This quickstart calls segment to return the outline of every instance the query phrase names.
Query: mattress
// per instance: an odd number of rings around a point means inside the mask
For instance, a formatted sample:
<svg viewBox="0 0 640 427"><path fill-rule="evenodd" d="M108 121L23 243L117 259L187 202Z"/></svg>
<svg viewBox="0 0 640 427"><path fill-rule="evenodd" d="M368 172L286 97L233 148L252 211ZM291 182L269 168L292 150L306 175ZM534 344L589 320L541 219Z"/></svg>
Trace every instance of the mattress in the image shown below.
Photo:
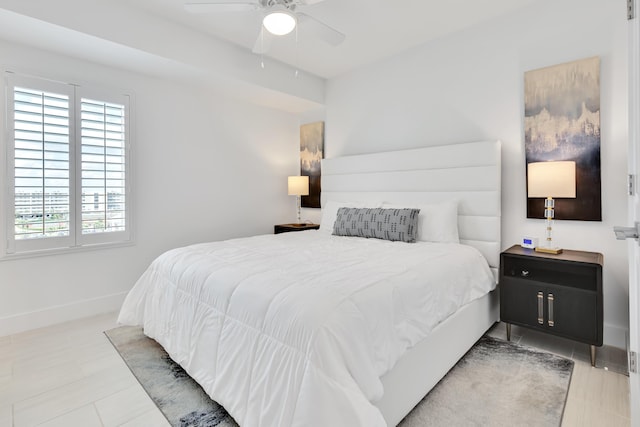
<svg viewBox="0 0 640 427"><path fill-rule="evenodd" d="M160 343L191 376L244 427L261 426L385 426L385 422L379 410L372 404L383 396L384 391L380 377L390 370L405 351L427 336L432 329L465 305L495 288L495 281L485 259L475 248L466 245L420 242L411 244L373 239L333 236L314 231L304 231L200 244L168 251L150 265L127 296L119 317L120 323L143 326L146 334Z"/></svg>

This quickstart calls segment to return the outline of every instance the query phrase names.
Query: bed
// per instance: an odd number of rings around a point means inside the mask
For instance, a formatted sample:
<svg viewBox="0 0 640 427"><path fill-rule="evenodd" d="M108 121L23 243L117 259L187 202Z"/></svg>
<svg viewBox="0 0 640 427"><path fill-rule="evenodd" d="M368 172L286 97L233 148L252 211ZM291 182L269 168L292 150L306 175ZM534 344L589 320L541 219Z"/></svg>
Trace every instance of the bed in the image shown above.
<svg viewBox="0 0 640 427"><path fill-rule="evenodd" d="M145 334L157 340L190 375L243 426L323 426L330 425L373 426L396 425L498 318L495 290L500 246L500 142L487 141L329 159L322 161L323 218L320 230L261 236L195 245L166 252L153 262L128 295L120 313L119 322L144 326ZM448 223L421 223L422 231L431 233L433 241L407 243L331 235L332 212L340 207L397 209L417 206ZM448 241L451 221L450 206L455 206L454 222L459 243Z"/></svg>

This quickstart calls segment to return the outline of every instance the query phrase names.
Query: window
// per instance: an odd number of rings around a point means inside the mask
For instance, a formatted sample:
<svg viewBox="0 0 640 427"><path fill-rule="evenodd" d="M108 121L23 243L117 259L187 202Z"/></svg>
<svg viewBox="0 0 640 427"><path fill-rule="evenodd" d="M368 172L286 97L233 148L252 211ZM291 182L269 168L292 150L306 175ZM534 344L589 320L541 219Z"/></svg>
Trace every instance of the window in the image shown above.
<svg viewBox="0 0 640 427"><path fill-rule="evenodd" d="M55 249L72 248L131 241L131 229L129 170L130 132L129 95L18 75L6 72L6 155L8 191L6 195L6 254L16 254Z"/></svg>

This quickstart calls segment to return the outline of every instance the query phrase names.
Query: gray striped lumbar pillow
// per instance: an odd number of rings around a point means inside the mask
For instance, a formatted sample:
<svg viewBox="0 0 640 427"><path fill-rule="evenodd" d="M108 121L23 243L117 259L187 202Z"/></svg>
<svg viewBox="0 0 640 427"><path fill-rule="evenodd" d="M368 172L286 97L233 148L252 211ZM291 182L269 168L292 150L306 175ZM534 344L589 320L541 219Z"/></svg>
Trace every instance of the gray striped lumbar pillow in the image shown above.
<svg viewBox="0 0 640 427"><path fill-rule="evenodd" d="M338 209L337 215L333 230L333 235L372 238L412 243L416 241L418 226L418 215L421 209L409 208L398 209L368 208L351 208L343 207Z"/></svg>

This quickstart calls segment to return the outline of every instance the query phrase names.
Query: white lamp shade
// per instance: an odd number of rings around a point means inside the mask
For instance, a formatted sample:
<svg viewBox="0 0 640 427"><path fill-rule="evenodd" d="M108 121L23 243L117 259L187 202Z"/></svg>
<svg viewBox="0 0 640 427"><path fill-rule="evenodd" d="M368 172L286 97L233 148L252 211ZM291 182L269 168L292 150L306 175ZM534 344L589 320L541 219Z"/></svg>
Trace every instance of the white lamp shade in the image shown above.
<svg viewBox="0 0 640 427"><path fill-rule="evenodd" d="M288 195L303 196L309 195L309 176L288 176Z"/></svg>
<svg viewBox="0 0 640 427"><path fill-rule="evenodd" d="M293 31L296 25L296 17L284 7L274 7L263 19L263 24L267 31L275 35L286 35Z"/></svg>
<svg viewBox="0 0 640 427"><path fill-rule="evenodd" d="M559 198L576 198L576 164L572 161L549 161L547 162L536 162L528 164L528 198L544 197Z"/></svg>

